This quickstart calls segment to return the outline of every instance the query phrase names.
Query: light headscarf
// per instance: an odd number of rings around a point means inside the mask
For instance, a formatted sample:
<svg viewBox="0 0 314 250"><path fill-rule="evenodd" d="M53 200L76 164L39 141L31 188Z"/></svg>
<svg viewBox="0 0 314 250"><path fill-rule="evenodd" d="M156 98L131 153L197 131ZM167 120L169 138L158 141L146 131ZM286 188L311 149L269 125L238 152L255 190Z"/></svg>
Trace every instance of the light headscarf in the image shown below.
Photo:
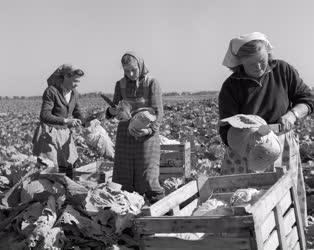
<svg viewBox="0 0 314 250"><path fill-rule="evenodd" d="M145 77L149 72L144 62L144 60L135 53L133 52L127 52L122 56L121 61L122 59L125 55L129 55L135 58L137 61L139 69L139 79L141 79Z"/></svg>
<svg viewBox="0 0 314 250"><path fill-rule="evenodd" d="M252 32L254 33L245 34L230 40L229 46L225 56L222 64L227 67L229 68L233 68L241 64L241 63L238 57L236 56L240 48L245 44L253 40L261 40L266 42L267 49L270 50L273 48L267 38L263 33L257 32Z"/></svg>
<svg viewBox="0 0 314 250"><path fill-rule="evenodd" d="M47 80L48 86L54 85L52 86L58 86L63 83L64 77L66 75L72 75L83 76L84 74L84 72L80 69L75 69L72 65L68 64L64 64L60 66L50 75L50 76Z"/></svg>

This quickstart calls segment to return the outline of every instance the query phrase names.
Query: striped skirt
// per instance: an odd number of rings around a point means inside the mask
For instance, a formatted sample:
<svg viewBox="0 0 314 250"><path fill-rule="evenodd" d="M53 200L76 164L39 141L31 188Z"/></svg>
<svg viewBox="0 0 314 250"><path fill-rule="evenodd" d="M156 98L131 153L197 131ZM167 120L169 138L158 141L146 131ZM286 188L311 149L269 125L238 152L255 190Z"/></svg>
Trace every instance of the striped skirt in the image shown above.
<svg viewBox="0 0 314 250"><path fill-rule="evenodd" d="M164 193L164 189L160 186L159 181L160 150L160 141L158 132L152 135L137 139L129 134L128 129L129 121L121 121L118 126L116 141L114 166L113 171L113 181L122 185L124 189L130 192L135 191L142 195L145 194L149 200L159 199L163 197Z"/></svg>
<svg viewBox="0 0 314 250"><path fill-rule="evenodd" d="M304 179L303 175L300 155L299 148L299 141L293 130L283 134L279 134L278 137L282 148L281 153L279 157L275 162L267 171L274 171L276 166L286 166L289 171L291 172L294 183L297 189L298 199L299 197L300 208L305 225L307 225L307 212L306 195ZM221 169L221 173L225 175L228 174L236 174L245 173L249 172L246 161L240 156L228 147L227 146L225 156L222 163Z"/></svg>

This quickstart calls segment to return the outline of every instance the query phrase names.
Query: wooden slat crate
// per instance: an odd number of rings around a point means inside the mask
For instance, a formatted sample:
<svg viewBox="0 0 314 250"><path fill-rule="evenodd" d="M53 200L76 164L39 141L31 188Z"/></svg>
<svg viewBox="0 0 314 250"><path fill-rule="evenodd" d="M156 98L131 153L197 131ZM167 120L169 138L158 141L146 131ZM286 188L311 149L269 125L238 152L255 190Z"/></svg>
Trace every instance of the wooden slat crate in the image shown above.
<svg viewBox="0 0 314 250"><path fill-rule="evenodd" d="M254 174L244 174L204 178L192 181L188 183L151 206L140 216L135 219L134 228L138 235L141 250L155 250L160 249L164 250L187 249L198 250L202 249L219 250L275 250L306 249L304 233L296 191L289 172L284 173L281 168L281 172ZM212 195L213 198L218 198L229 201L233 191L240 188L253 187L266 191L253 205L230 207L231 214L223 216L191 216L194 209L205 201ZM182 239L177 237L178 233L206 233L201 239L193 240ZM170 210L174 216L165 216Z"/></svg>
<svg viewBox="0 0 314 250"><path fill-rule="evenodd" d="M177 144L165 145L161 145L160 166L160 179L163 180L169 177L182 177L182 176L186 178L190 177L190 173L191 163L190 161L191 157L191 151L190 142L184 142L186 143Z"/></svg>

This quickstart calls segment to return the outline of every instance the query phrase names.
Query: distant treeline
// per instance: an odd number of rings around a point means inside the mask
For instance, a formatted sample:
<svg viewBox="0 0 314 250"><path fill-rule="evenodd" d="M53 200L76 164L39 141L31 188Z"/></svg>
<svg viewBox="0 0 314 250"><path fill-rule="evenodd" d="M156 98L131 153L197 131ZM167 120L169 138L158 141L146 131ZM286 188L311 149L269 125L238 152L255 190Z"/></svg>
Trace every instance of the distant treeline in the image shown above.
<svg viewBox="0 0 314 250"><path fill-rule="evenodd" d="M218 93L218 91L204 91L192 92L186 91L184 92L167 92L163 93L163 96L183 96L200 95L214 95Z"/></svg>
<svg viewBox="0 0 314 250"><path fill-rule="evenodd" d="M182 96L201 95L214 95L218 93L218 91L204 91L192 92L186 91L184 92L165 92L164 91L163 96ZM28 99L33 100L40 99L43 97L41 96L15 96L11 97L5 96L0 96L0 99ZM92 92L88 93L80 94L81 97L89 98L98 97L100 96L100 92ZM113 97L113 93L104 94L111 98Z"/></svg>

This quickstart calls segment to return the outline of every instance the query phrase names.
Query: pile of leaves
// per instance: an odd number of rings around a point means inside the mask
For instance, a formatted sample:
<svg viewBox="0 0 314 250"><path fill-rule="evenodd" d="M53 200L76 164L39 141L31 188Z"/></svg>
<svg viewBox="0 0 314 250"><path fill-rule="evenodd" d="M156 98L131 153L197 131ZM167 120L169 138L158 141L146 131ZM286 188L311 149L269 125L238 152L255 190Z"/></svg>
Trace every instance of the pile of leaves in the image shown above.
<svg viewBox="0 0 314 250"><path fill-rule="evenodd" d="M17 172L24 173L17 181L14 172L10 172L12 165L3 165L0 169L8 181L1 187L3 192L0 202L0 249L73 249L73 247L106 249L122 241L125 245L132 246L137 244L124 230L131 227L134 216L140 213L145 199L135 192L131 193L121 190L121 185L110 182L97 185L92 188L88 185L85 186L68 178L64 174L54 173L54 167L52 162L45 160L35 162L30 158L14 166Z"/></svg>

